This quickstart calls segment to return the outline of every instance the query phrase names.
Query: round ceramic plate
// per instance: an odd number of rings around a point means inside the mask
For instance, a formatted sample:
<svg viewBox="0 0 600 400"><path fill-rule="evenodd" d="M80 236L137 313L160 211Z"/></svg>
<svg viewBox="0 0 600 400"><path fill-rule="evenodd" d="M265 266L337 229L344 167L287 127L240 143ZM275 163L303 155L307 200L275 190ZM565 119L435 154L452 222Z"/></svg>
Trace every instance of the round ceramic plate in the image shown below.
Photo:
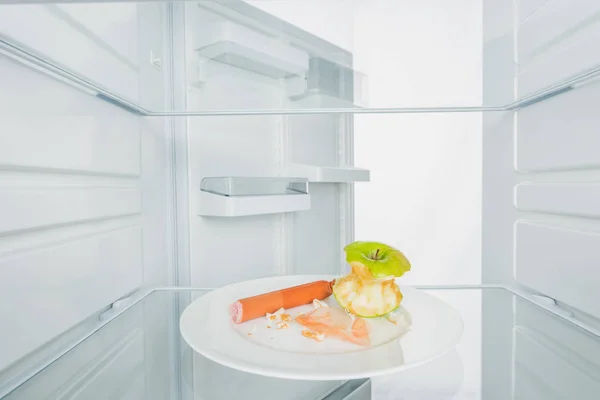
<svg viewBox="0 0 600 400"><path fill-rule="evenodd" d="M281 276L237 283L213 291L197 299L184 310L180 320L180 330L185 341L198 353L215 362L234 369L272 377L308 380L344 380L366 378L399 371L426 363L453 349L463 333L463 322L457 311L443 301L420 290L401 286L404 297L400 308L395 312L396 324L384 318L365 319L369 325L371 346L362 346L333 338L326 338L321 342L310 339L302 335L302 326L295 322L291 323L288 329L278 329L265 318L261 318L238 324L233 323L229 313L230 305L238 299L318 280L333 280L335 276ZM312 304L287 310L292 317L313 310ZM332 296L325 302L331 307L339 307Z"/></svg>

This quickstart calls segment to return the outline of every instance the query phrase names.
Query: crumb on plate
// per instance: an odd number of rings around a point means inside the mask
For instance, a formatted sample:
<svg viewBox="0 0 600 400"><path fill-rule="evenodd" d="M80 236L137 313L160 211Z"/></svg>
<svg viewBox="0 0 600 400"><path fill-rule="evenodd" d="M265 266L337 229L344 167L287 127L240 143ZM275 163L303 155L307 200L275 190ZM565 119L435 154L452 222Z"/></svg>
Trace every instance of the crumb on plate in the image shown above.
<svg viewBox="0 0 600 400"><path fill-rule="evenodd" d="M302 331L302 335L305 337L321 342L325 339L325 334L323 333L314 332L307 329L303 329Z"/></svg>
<svg viewBox="0 0 600 400"><path fill-rule="evenodd" d="M281 322L283 322L288 323L292 321L292 318L290 314L284 313L285 314L281 314Z"/></svg>
<svg viewBox="0 0 600 400"><path fill-rule="evenodd" d="M282 321L277 323L277 329L279 330L283 329L287 329L289 326L287 322Z"/></svg>
<svg viewBox="0 0 600 400"><path fill-rule="evenodd" d="M266 313L266 316L267 320L275 321L281 319L281 315L284 314L285 310L284 308L280 308L280 309L273 313L274 314L268 313Z"/></svg>
<svg viewBox="0 0 600 400"><path fill-rule="evenodd" d="M284 329L288 328L288 323L292 321L291 315L286 313L284 308L281 308L274 313L266 313L267 324L267 328L272 328L272 323L276 323L277 329Z"/></svg>

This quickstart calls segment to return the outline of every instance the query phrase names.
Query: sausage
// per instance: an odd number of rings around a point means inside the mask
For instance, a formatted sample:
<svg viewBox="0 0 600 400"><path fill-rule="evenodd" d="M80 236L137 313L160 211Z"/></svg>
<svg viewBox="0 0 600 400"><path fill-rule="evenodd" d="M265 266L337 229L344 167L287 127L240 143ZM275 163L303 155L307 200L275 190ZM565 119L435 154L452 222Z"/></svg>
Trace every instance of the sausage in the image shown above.
<svg viewBox="0 0 600 400"><path fill-rule="evenodd" d="M330 296L332 293L333 282L322 280L292 287L278 290L246 298L238 300L231 305L230 309L230 313L234 323L238 324L250 320L263 317L268 313L273 313L281 308L288 309L311 303L314 299L323 300Z"/></svg>

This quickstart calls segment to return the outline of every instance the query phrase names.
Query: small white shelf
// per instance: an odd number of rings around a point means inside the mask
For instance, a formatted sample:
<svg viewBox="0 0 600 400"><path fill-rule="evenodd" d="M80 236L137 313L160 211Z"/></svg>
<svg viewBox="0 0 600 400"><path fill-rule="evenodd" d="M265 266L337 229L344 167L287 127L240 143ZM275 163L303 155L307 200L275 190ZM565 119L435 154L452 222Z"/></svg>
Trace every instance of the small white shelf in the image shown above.
<svg viewBox="0 0 600 400"><path fill-rule="evenodd" d="M275 38L246 27L227 21L221 21L198 27L194 45L199 56L206 61L213 60L274 78L281 78L303 74L309 69L309 57L307 53L286 44Z"/></svg>
<svg viewBox="0 0 600 400"><path fill-rule="evenodd" d="M293 212L311 209L310 194L286 195L251 196L237 197L229 197L201 191L198 200L198 215L202 216L223 217L234 217Z"/></svg>
<svg viewBox="0 0 600 400"><path fill-rule="evenodd" d="M307 178L255 177L207 177L202 180L198 200L197 215L217 217L234 217L292 212L307 210L311 208L310 196L308 192Z"/></svg>
<svg viewBox="0 0 600 400"><path fill-rule="evenodd" d="M306 178L310 182L336 183L357 182L368 182L370 179L370 171L366 169L351 167L330 167L301 164L290 164L287 170L287 174L291 176L297 176Z"/></svg>

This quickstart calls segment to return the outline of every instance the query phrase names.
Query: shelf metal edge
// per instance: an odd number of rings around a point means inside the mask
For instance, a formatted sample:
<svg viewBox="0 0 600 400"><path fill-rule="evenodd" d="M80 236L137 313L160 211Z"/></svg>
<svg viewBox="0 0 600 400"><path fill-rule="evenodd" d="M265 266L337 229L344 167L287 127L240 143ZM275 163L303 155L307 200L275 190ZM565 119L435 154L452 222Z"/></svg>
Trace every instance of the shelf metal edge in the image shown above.
<svg viewBox="0 0 600 400"><path fill-rule="evenodd" d="M4 55L12 59L43 73L72 85L76 88L135 114L147 116L151 112L139 106L80 76L28 50L11 42L0 34L0 54Z"/></svg>
<svg viewBox="0 0 600 400"><path fill-rule="evenodd" d="M557 306L551 305L547 302L542 300L540 295L536 293L530 292L517 286L511 285L503 285L504 289L512 293L518 297L527 301L541 308L550 313L554 316L563 320L576 327L581 329L594 336L600 340L600 329L579 319Z"/></svg>
<svg viewBox="0 0 600 400"><path fill-rule="evenodd" d="M360 379L358 380L354 380L348 381L344 383L327 395L323 400L371 400L371 383L370 379Z"/></svg>
<svg viewBox="0 0 600 400"><path fill-rule="evenodd" d="M487 107L469 106L463 107L431 107L409 108L343 108L291 109L251 110L232 110L180 111L150 112L147 116L162 117L194 117L201 116L206 117L229 116L249 116L272 115L310 115L333 114L400 114L439 113L465 113L494 112L511 111L510 106Z"/></svg>

